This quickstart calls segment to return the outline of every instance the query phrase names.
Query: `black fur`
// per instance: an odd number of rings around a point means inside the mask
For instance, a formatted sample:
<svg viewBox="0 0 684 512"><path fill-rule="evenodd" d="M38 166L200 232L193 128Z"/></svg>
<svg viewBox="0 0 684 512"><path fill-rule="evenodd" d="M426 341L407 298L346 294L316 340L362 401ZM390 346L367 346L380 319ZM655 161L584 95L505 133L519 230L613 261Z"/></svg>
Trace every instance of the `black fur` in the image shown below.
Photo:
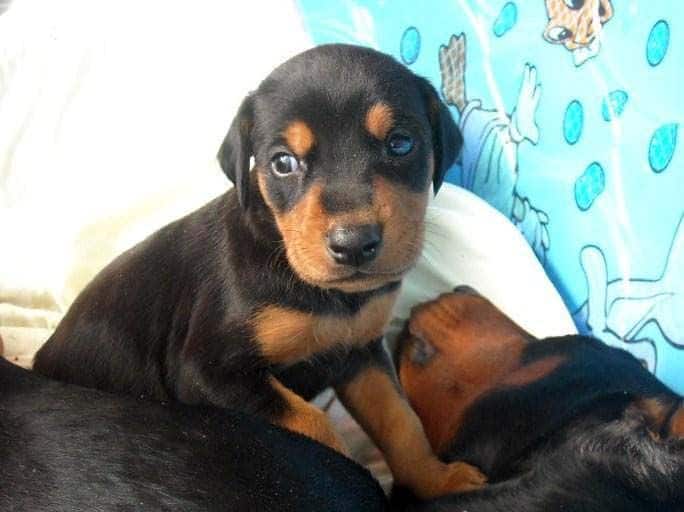
<svg viewBox="0 0 684 512"><path fill-rule="evenodd" d="M423 503L414 502L406 490L397 489L392 499L398 509L421 511L463 511L500 512L508 511L619 512L672 512L684 510L684 441L667 437L667 431L660 440L649 429L649 421L634 404L635 399L653 397L670 407L677 407L682 400L645 370L635 358L624 351L606 346L594 339L572 336L529 343L524 356L525 364L552 355L564 355L568 359L549 375L526 386L504 388L488 393L468 409L452 446L441 456L445 460L463 460L481 467L492 484L482 490Z"/></svg>
<svg viewBox="0 0 684 512"><path fill-rule="evenodd" d="M384 494L376 482L364 468L324 446L241 413L213 408L185 406L171 402L165 405L52 381L14 366L0 357L0 511L42 512L111 510L244 511L329 511L385 510L386 504Z"/></svg>
<svg viewBox="0 0 684 512"><path fill-rule="evenodd" d="M250 157L253 153L250 135L253 126L253 102L251 96L247 96L243 101L220 148L217 158L226 175L235 186L239 202L244 209L248 208L249 170Z"/></svg>

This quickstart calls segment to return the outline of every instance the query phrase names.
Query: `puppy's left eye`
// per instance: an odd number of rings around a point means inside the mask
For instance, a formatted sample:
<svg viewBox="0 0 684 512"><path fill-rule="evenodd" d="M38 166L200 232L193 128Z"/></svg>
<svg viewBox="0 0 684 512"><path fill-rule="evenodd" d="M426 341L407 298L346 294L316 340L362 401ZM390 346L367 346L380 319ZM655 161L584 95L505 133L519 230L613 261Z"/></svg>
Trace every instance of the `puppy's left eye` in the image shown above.
<svg viewBox="0 0 684 512"><path fill-rule="evenodd" d="M395 156L406 156L411 152L415 144L413 138L404 133L398 132L394 132L387 138L387 150L390 155Z"/></svg>
<svg viewBox="0 0 684 512"><path fill-rule="evenodd" d="M272 158L271 163L271 167L274 173L278 176L285 176L298 171L300 166L298 160L292 155L285 153L279 153Z"/></svg>

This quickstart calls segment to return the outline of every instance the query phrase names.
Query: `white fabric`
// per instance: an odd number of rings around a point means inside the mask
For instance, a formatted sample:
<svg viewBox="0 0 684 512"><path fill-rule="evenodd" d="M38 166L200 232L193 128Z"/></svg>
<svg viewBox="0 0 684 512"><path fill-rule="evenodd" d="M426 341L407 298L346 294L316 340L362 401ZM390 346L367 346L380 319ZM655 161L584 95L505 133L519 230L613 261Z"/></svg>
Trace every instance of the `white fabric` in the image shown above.
<svg viewBox="0 0 684 512"><path fill-rule="evenodd" d="M26 365L37 345L46 338L77 293L113 257L165 223L196 208L229 186L214 157L240 101L277 64L312 44L304 30L294 1L196 2L160 0L17 0L0 18L0 334L6 341L7 354Z"/></svg>
<svg viewBox="0 0 684 512"><path fill-rule="evenodd" d="M524 238L508 219L477 196L462 188L445 184L428 208L425 247L420 261L407 277L394 311L394 318L387 337L391 338L399 331L414 305L450 291L457 285L467 285L477 290L526 330L539 338L576 333L576 328L563 302Z"/></svg>
<svg viewBox="0 0 684 512"><path fill-rule="evenodd" d="M206 2L187 3L164 0L20 0L0 17L0 293L0 336L5 340L6 356L26 366L39 345L46 339L79 291L113 257L164 224L201 205L228 187L214 156L241 99L279 62L312 44L303 29L294 1ZM433 296L457 282L467 282L492 297L536 333L564 332L572 327L560 301L516 230L501 216L465 192L446 187L432 208L429 230L426 255L407 283L398 311L405 316L407 303Z"/></svg>

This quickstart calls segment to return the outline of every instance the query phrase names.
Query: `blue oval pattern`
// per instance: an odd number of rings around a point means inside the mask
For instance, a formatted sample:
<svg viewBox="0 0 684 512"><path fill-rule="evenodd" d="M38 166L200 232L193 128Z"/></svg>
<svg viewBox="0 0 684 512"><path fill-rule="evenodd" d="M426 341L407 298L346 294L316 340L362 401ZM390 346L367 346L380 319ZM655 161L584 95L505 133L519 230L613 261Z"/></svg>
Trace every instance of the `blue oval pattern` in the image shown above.
<svg viewBox="0 0 684 512"><path fill-rule="evenodd" d="M624 111L628 98L628 94L622 90L616 90L609 93L609 95L603 99L602 108L602 116L605 121L609 121L613 119L621 116Z"/></svg>
<svg viewBox="0 0 684 512"><path fill-rule="evenodd" d="M660 20L654 24L649 34L647 42L646 54L648 62L652 66L656 66L660 64L664 58L668 50L670 35L670 31L668 23L664 20Z"/></svg>
<svg viewBox="0 0 684 512"><path fill-rule="evenodd" d="M421 46L421 39L419 31L416 27L411 26L405 30L402 36L400 44L400 53L402 61L407 65L413 64L417 59L419 55Z"/></svg>
<svg viewBox="0 0 684 512"><path fill-rule="evenodd" d="M501 37L511 29L517 23L517 7L515 3L511 2L507 2L503 7L493 25L493 31L496 37Z"/></svg>
<svg viewBox="0 0 684 512"><path fill-rule="evenodd" d="M582 104L577 100L573 100L568 105L565 112L563 123L563 131L566 142L571 145L577 143L582 133L584 120L584 114Z"/></svg>
<svg viewBox="0 0 684 512"><path fill-rule="evenodd" d="M665 170L671 161L676 148L678 131L678 124L677 123L666 124L658 128L653 134L650 141L648 157L650 166L654 172L659 173Z"/></svg>
<svg viewBox="0 0 684 512"><path fill-rule="evenodd" d="M593 162L575 182L574 191L576 204L580 210L585 211L589 209L598 197L605 189L605 173L601 165L597 162Z"/></svg>

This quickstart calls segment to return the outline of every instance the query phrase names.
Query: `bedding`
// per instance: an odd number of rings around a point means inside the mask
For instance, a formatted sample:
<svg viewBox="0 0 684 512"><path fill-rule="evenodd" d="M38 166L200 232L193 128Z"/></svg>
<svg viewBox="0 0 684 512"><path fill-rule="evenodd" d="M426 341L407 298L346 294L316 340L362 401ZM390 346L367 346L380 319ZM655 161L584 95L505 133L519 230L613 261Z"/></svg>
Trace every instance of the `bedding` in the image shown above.
<svg viewBox="0 0 684 512"><path fill-rule="evenodd" d="M84 0L21 0L0 16L0 245L0 334L5 340L7 356L27 367L36 349L46 339L78 292L106 262L156 229L208 201L228 186L214 158L238 103L275 64L311 45L292 2L249 2L237 10L219 1L189 10L187 3L154 0L111 2ZM285 21L293 33L276 45L252 36L251 21L259 16L264 33L276 32Z"/></svg>

